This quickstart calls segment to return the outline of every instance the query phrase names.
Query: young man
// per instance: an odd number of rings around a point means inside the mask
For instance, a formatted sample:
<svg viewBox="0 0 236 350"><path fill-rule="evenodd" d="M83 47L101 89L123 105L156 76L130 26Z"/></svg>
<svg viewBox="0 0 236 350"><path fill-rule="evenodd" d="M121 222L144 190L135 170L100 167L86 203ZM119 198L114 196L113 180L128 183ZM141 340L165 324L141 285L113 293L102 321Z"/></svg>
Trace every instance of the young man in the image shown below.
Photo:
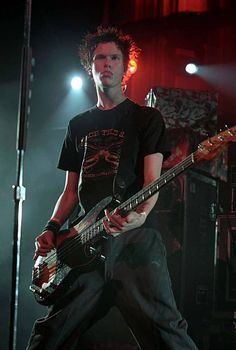
<svg viewBox="0 0 236 350"><path fill-rule="evenodd" d="M68 218L77 205L86 213L104 198L110 195L117 199L125 200L155 180L160 176L163 158L169 156L168 147L166 143L165 128L162 117L156 109L137 105L125 97L123 87L127 80L129 58L137 59L140 51L130 36L113 27L105 28L99 27L95 33L86 35L80 49L81 62L94 81L97 94L97 105L88 111L77 116L70 121L62 149L58 167L66 171L65 188L58 200L52 215L42 234L36 238L35 260L38 256L45 256L54 246L54 242L60 227ZM166 263L165 250L160 236L155 227L155 222L152 218L152 211L157 199L157 194L141 202L132 209L123 214L119 210L111 211L105 208L104 230L107 234L108 239L101 242L102 250L106 258L103 263L99 263L90 271L82 273L77 277L63 297L52 304L46 317L36 321L27 349L49 350L64 349L76 349L81 335L99 319L105 315L114 304L119 309L141 349L149 350L164 349L181 350L196 349L195 345L186 333L187 324L176 308Z"/></svg>

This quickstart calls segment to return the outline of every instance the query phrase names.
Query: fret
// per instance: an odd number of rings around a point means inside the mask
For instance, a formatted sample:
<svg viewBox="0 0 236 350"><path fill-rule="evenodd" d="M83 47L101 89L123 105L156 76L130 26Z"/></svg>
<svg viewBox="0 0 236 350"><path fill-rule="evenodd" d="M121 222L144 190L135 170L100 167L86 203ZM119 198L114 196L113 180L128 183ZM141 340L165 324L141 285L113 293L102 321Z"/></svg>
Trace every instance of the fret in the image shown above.
<svg viewBox="0 0 236 350"><path fill-rule="evenodd" d="M90 234L90 238L93 238L94 237L96 233L95 229L91 229Z"/></svg>
<svg viewBox="0 0 236 350"><path fill-rule="evenodd" d="M161 177L149 185L144 188L120 205L119 204L118 209L122 210L125 212L129 212L135 208L141 203L149 198L156 193L166 184L182 172L194 162L194 155L192 154L182 162L176 166L172 169L170 169L164 173ZM85 239L85 242L94 237L103 231L103 225L102 221L104 218L96 222L93 227L85 231L81 239L83 242Z"/></svg>
<svg viewBox="0 0 236 350"><path fill-rule="evenodd" d="M151 195L152 195L156 192L158 191L159 187L159 185L155 185L155 184L151 186Z"/></svg>
<svg viewBox="0 0 236 350"><path fill-rule="evenodd" d="M85 243L86 243L87 239L86 237L86 233L85 231L82 235L82 242Z"/></svg>
<svg viewBox="0 0 236 350"><path fill-rule="evenodd" d="M99 226L99 231L103 231L103 224L101 220Z"/></svg>

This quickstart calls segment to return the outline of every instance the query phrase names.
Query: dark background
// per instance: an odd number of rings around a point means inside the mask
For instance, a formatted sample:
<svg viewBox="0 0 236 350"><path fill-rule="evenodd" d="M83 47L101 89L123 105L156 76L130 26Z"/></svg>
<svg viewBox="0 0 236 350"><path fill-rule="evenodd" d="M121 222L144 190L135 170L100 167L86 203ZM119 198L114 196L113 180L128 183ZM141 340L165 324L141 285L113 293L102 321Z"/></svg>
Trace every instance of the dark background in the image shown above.
<svg viewBox="0 0 236 350"><path fill-rule="evenodd" d="M47 1L33 1L32 18L31 45L36 64L33 68L34 81L31 85L32 95L30 102L31 112L28 119L27 144L25 158L24 184L26 188L26 200L23 205L23 218L18 330L18 342L17 349L24 350L34 319L45 313L44 307L37 305L28 289L30 282L35 235L41 230L51 213L52 208L64 182L64 173L56 170L57 159L67 124L71 117L92 105L96 102L92 84L85 75L85 87L83 92L73 93L70 88L70 77L76 72L83 74L77 55L77 48L84 33L95 29L98 24L115 24L134 35L143 50L137 73L131 80L127 90L127 95L137 102L144 104L145 97L151 87L156 86L217 91L219 95L218 127L236 124L235 110L236 104L236 54L235 41L236 33L234 1L219 2L215 1L200 1L195 3L205 3L206 11L200 12L197 4L195 11L178 11L176 5L182 1L165 2L173 5L168 16L163 16L164 10L163 1L159 1L154 13L144 0L141 5L134 1L56 1ZM15 182L16 152L16 132L19 92L19 85L25 2L13 0L0 5L0 164L0 206L1 210L0 231L0 303L1 307L0 320L1 335L0 348L7 349L12 252L11 251L14 207L12 186ZM232 166L236 164L234 146L229 146L229 174L228 183L220 183L220 198L223 214L230 213L230 197L232 188L230 173ZM187 76L183 69L184 62L194 59L204 66L205 74L199 77Z"/></svg>

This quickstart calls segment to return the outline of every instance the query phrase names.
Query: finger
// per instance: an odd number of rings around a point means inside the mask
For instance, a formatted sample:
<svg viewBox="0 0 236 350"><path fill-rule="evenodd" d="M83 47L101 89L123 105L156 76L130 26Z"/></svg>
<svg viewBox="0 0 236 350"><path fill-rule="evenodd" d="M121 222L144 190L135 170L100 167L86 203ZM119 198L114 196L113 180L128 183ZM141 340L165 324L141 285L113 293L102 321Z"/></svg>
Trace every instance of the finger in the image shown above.
<svg viewBox="0 0 236 350"><path fill-rule="evenodd" d="M54 247L54 245L52 241L50 240L44 240L40 239L42 240L36 240L35 244L36 248L37 250L37 248L41 249L41 248L45 249L43 248L50 248Z"/></svg>
<svg viewBox="0 0 236 350"><path fill-rule="evenodd" d="M39 256L46 257L47 255L46 251L45 253L41 252L38 252L34 254L33 259L34 260L36 260Z"/></svg>
<svg viewBox="0 0 236 350"><path fill-rule="evenodd" d="M120 210L121 209L117 208L114 210L114 214L119 214L120 216L119 212L120 214Z"/></svg>
<svg viewBox="0 0 236 350"><path fill-rule="evenodd" d="M38 250L38 251L40 254L43 253L47 253L51 251L52 249L53 248L48 246L46 247L40 247Z"/></svg>
<svg viewBox="0 0 236 350"><path fill-rule="evenodd" d="M109 221L110 221L111 215L109 211L107 210L109 209L105 209L104 211L105 215L108 220Z"/></svg>
<svg viewBox="0 0 236 350"><path fill-rule="evenodd" d="M119 233L120 231L117 227L113 226L114 227L110 226L110 223L105 220L103 220L103 224L106 231L106 232L110 234Z"/></svg>
<svg viewBox="0 0 236 350"><path fill-rule="evenodd" d="M106 232L109 233L110 233L110 228L106 220L102 220L103 226Z"/></svg>
<svg viewBox="0 0 236 350"><path fill-rule="evenodd" d="M37 260L38 257L38 253L35 252L32 259L35 260Z"/></svg>
<svg viewBox="0 0 236 350"><path fill-rule="evenodd" d="M119 229L122 229L124 221L120 216L116 216L112 215L106 210L105 209L105 214L109 222L113 225Z"/></svg>
<svg viewBox="0 0 236 350"><path fill-rule="evenodd" d="M33 258L33 260L36 260L39 256L43 256L43 257L47 256L47 254L48 252L35 251Z"/></svg>
<svg viewBox="0 0 236 350"><path fill-rule="evenodd" d="M107 233L112 235L113 233L117 232L117 228L112 227L114 228L112 228L106 220L103 220L103 224L104 228Z"/></svg>
<svg viewBox="0 0 236 350"><path fill-rule="evenodd" d="M46 257L50 250L37 250L39 251L35 251L33 258L33 259L37 259L38 256Z"/></svg>
<svg viewBox="0 0 236 350"><path fill-rule="evenodd" d="M49 251L55 247L51 244L50 245L48 244L40 244L40 243L36 241L35 244L35 252L33 258L33 259L37 259L37 258L39 255L44 256L46 256Z"/></svg>
<svg viewBox="0 0 236 350"><path fill-rule="evenodd" d="M107 216L112 223L114 223L118 224L122 226L127 223L127 216L122 216L118 213L120 213L120 211L117 207L112 214L108 211L106 209L106 212Z"/></svg>
<svg viewBox="0 0 236 350"><path fill-rule="evenodd" d="M103 225L106 231L106 232L110 234L111 233L118 233L120 231L118 227L114 226L113 227L109 225L111 224L105 220L103 220Z"/></svg>
<svg viewBox="0 0 236 350"><path fill-rule="evenodd" d="M111 228L108 223L108 221L107 223L104 219L103 222L103 224L106 232L108 232L106 233L115 237L119 235L120 235L121 232L119 230L118 232L116 228Z"/></svg>

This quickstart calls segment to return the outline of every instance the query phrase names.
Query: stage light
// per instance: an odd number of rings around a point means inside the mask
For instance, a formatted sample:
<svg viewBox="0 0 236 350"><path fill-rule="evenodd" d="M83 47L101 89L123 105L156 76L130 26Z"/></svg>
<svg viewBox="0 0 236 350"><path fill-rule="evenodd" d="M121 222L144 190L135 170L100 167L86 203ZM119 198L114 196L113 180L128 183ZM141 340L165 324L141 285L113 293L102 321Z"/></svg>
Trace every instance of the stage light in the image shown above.
<svg viewBox="0 0 236 350"><path fill-rule="evenodd" d="M137 68L137 62L134 60L129 60L128 67L128 71L129 69L130 74L134 74L136 72Z"/></svg>
<svg viewBox="0 0 236 350"><path fill-rule="evenodd" d="M196 74L198 70L198 68L194 63L190 63L186 65L185 70L188 74Z"/></svg>
<svg viewBox="0 0 236 350"><path fill-rule="evenodd" d="M83 80L80 78L82 77L76 76L72 78L71 81L71 86L73 90L80 90L82 88L83 84Z"/></svg>

